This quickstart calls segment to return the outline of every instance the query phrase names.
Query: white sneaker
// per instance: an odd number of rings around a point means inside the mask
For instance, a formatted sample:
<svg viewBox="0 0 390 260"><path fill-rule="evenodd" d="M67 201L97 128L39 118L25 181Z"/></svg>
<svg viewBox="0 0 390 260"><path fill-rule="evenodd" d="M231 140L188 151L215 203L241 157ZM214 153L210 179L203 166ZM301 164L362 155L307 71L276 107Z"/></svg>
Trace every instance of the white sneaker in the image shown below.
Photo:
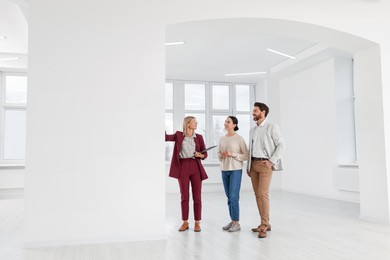
<svg viewBox="0 0 390 260"><path fill-rule="evenodd" d="M229 232L233 232L240 231L241 230L240 225L241 224L232 224L232 225L228 230Z"/></svg>
<svg viewBox="0 0 390 260"><path fill-rule="evenodd" d="M230 223L223 227L221 228L224 230L228 230L232 227L233 223L234 222L230 222Z"/></svg>

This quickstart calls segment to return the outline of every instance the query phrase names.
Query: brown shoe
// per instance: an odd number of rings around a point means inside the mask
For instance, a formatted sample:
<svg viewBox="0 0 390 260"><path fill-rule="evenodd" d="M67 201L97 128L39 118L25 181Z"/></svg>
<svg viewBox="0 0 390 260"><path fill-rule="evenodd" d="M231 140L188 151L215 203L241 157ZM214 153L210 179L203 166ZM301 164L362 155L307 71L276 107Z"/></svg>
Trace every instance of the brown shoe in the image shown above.
<svg viewBox="0 0 390 260"><path fill-rule="evenodd" d="M259 227L253 228L250 230L253 232L259 232L260 230L261 225L257 226ZM271 226L269 223L267 226L267 230L265 231L271 231Z"/></svg>
<svg viewBox="0 0 390 260"><path fill-rule="evenodd" d="M263 238L267 237L267 233L268 227L264 225L263 225L259 228L258 237L259 238Z"/></svg>
<svg viewBox="0 0 390 260"><path fill-rule="evenodd" d="M177 230L181 232L186 230L189 229L188 222L183 222L183 223L179 229L180 230Z"/></svg>
<svg viewBox="0 0 390 260"><path fill-rule="evenodd" d="M200 224L199 222L195 222L194 232L200 232L201 231Z"/></svg>

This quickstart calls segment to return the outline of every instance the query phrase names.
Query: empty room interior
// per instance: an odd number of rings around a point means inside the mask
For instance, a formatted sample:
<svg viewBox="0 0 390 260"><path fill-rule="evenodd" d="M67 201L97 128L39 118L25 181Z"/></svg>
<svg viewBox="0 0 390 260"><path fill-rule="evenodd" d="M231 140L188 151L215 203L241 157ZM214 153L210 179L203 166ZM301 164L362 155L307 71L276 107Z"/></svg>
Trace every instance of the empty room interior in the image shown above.
<svg viewBox="0 0 390 260"><path fill-rule="evenodd" d="M385 35L389 19L390 4L381 1L350 0L312 3L304 0L298 0L299 6L284 0L272 2L200 1L185 6L177 1L94 1L0 0L0 260L83 259L373 259L390 259L390 201L389 196L390 106L389 97L390 41ZM189 229L178 233L182 221L180 209L181 198L178 180L169 176L176 143L164 141L163 132L170 134L183 130L183 118L193 115L197 121L196 134L202 135L206 147L219 145L219 140L227 134L223 124L229 115L238 118L239 134L248 146L252 142L250 131L257 123L252 119L254 102L266 103L270 109L266 120L279 125L286 147L282 156L283 170L273 172L270 190L270 221L272 228L263 239L250 230L261 223L251 180L246 171L247 159L243 164L240 198L240 231L226 232L221 228L230 221L217 147L209 150L207 159L201 162L208 176L202 183L202 208L201 232L194 232L195 217L191 197L189 211Z"/></svg>

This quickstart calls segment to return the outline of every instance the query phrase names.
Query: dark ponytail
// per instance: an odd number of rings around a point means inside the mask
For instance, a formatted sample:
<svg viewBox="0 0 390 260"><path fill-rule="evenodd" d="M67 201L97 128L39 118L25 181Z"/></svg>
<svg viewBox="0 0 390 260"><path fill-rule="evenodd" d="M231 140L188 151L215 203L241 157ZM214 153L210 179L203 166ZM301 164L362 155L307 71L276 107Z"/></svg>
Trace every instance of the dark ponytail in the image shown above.
<svg viewBox="0 0 390 260"><path fill-rule="evenodd" d="M238 119L234 116L227 116L232 120L233 124L235 124L236 125L234 129L234 131L238 131L239 130L238 123Z"/></svg>

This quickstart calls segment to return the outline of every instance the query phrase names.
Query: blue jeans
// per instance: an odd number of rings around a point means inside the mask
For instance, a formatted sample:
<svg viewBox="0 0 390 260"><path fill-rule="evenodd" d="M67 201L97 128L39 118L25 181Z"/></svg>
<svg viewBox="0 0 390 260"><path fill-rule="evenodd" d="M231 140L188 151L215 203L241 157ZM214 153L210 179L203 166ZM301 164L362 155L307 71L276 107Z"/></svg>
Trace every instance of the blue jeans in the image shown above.
<svg viewBox="0 0 390 260"><path fill-rule="evenodd" d="M232 221L239 221L239 195L241 184L242 172L241 168L240 170L224 171L222 171L222 177L225 193L227 197L228 201L227 204L228 204L230 216Z"/></svg>

